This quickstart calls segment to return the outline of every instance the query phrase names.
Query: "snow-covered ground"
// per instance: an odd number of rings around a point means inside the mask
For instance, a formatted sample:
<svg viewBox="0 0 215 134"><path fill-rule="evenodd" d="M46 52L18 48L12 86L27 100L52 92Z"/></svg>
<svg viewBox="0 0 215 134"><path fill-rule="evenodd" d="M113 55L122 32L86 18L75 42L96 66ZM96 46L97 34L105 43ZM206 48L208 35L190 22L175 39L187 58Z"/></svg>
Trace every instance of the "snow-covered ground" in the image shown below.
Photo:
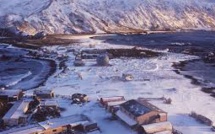
<svg viewBox="0 0 215 134"><path fill-rule="evenodd" d="M119 121L110 119L110 114L106 112L104 108L100 107L96 100L100 96L110 96L123 95L127 99L135 99L139 97L150 98L157 98L164 97L172 99L172 105L165 104L161 101L155 100L149 101L168 113L168 118L175 128L186 134L213 134L209 127L199 123L188 115L191 111L195 111L196 113L204 115L215 122L215 112L214 98L202 92L201 87L191 84L191 80L177 74L173 70L172 63L187 60L199 58L195 56L165 52L161 56L153 58L144 58L140 59L130 58L123 58L111 59L110 62L111 66L103 67L95 66L96 62L95 60L84 60L86 65L82 67L74 67L73 62L75 57L70 50L74 49L79 50L94 46L96 48L106 48L127 47L129 46L117 46L103 43L100 41L96 41L92 39L85 39L82 43L75 45L45 47L49 50L68 55L69 59L66 63L67 67L68 67L64 73L59 70L54 75L50 77L42 88L43 89L53 89L57 95L66 96L68 97L74 93L86 93L90 98L91 102L81 106L77 105L72 105L70 101L61 97L57 98L60 106L66 109L66 110L62 112L62 116L65 116L73 114L82 113L88 115L97 122L100 127L103 134L117 134L121 133L126 134L133 134L137 133L133 131ZM134 80L125 82L120 79L123 73L128 73L134 75ZM29 90L26 94L31 94L33 90Z"/></svg>
<svg viewBox="0 0 215 134"><path fill-rule="evenodd" d="M123 32L139 32L145 30L156 30L179 29L215 29L215 4L213 0L137 0L67 0L15 0L11 1L5 0L0 0L0 21L1 27L5 27L16 26L22 31L33 34L39 31L45 31L48 33L84 33Z"/></svg>

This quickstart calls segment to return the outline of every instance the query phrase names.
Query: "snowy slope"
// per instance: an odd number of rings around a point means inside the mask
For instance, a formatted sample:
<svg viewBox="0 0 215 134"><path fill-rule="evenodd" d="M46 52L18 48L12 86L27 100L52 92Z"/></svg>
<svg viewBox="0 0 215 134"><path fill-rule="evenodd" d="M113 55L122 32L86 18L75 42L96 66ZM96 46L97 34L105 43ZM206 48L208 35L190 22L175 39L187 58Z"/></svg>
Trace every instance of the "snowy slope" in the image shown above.
<svg viewBox="0 0 215 134"><path fill-rule="evenodd" d="M1 27L8 27L13 25L17 26L21 30L33 34L37 31L43 30L49 33L80 33L123 32L134 32L146 30L155 30L178 29L215 29L215 4L213 0L161 0L163 1L157 0L10 0L12 1L4 0L0 0L0 21Z"/></svg>

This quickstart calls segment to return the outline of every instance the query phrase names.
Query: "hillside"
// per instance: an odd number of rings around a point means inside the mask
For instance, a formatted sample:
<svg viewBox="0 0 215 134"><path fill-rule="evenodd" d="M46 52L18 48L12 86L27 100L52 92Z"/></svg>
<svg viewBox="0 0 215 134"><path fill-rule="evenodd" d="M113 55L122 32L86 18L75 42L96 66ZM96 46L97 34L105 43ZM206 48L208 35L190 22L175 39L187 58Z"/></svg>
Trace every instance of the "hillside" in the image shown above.
<svg viewBox="0 0 215 134"><path fill-rule="evenodd" d="M215 3L211 0L162 0L162 2L159 0L91 0L15 0L11 1L5 0L0 0L0 22L1 28L5 28L15 26L20 30L30 34L34 34L39 31L45 31L50 34L77 33L101 33L106 32L110 33L121 32L141 32L145 30L164 30L187 29L204 29L211 30L215 29Z"/></svg>

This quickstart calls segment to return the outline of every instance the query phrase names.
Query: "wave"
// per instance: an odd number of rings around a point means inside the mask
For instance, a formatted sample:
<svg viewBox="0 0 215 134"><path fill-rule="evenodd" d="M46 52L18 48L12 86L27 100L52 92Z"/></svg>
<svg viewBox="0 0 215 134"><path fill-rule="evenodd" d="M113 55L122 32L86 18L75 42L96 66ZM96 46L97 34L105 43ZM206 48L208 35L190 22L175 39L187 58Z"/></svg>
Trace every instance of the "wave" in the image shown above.
<svg viewBox="0 0 215 134"><path fill-rule="evenodd" d="M1 77L0 81L1 79L1 85L5 85L6 87L10 87L15 85L19 83L24 79L30 76L31 74L32 76L32 72L30 71L27 72L23 74L6 76Z"/></svg>

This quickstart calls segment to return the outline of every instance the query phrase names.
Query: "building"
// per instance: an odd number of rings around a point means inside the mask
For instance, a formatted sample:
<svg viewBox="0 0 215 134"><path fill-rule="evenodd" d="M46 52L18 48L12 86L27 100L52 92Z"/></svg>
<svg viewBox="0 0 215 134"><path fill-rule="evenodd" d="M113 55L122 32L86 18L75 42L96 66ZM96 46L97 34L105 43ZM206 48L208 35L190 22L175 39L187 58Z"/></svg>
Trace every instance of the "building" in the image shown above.
<svg viewBox="0 0 215 134"><path fill-rule="evenodd" d="M3 134L43 134L39 132L43 132L44 130L44 128L37 124L33 124L35 125L30 125L23 127L15 128L11 129L1 132L0 133Z"/></svg>
<svg viewBox="0 0 215 134"><path fill-rule="evenodd" d="M72 115L70 116L64 117L52 119L38 123L39 124L31 125L27 126L13 129L8 130L1 133L2 134L57 134L65 132L70 132L68 131L75 127L85 129L82 131L87 132L90 128L90 131L93 125L93 131L96 126L97 128L97 123L93 122L87 117L84 115Z"/></svg>
<svg viewBox="0 0 215 134"><path fill-rule="evenodd" d="M35 96L38 100L45 99L49 99L54 97L54 93L53 90L47 90L43 89L45 90L41 90L37 89L39 90L34 90L34 98Z"/></svg>
<svg viewBox="0 0 215 134"><path fill-rule="evenodd" d="M0 90L0 101L3 102L1 101L6 102L10 102L20 100L23 96L24 94L22 90Z"/></svg>
<svg viewBox="0 0 215 134"><path fill-rule="evenodd" d="M60 118L56 118L52 119L42 122L39 123L39 125L43 127L45 130L44 129L43 134L47 134L58 133L67 131L68 128L71 128L77 126L81 124L87 123L89 122L87 117L83 115L73 115L69 116Z"/></svg>
<svg viewBox="0 0 215 134"><path fill-rule="evenodd" d="M27 122L27 115L24 114L28 111L26 110L28 110L30 101L27 101L21 100L14 103L14 104L7 113L6 113L2 119L3 119L4 125L9 126L14 126L19 124L23 124Z"/></svg>
<svg viewBox="0 0 215 134"><path fill-rule="evenodd" d="M45 108L53 108L57 109L58 107L59 106L57 101L52 99L47 99L45 100L41 100L40 103L40 107Z"/></svg>
<svg viewBox="0 0 215 134"><path fill-rule="evenodd" d="M142 100L130 100L123 103L121 104L118 111L116 112L116 116L126 123L128 125L131 127L138 125L143 125L167 121L167 113L163 111L155 106L146 101Z"/></svg>
<svg viewBox="0 0 215 134"><path fill-rule="evenodd" d="M159 122L161 123L156 123L144 125L140 126L139 132L143 134L172 134L173 130L173 127L171 123L169 122Z"/></svg>
<svg viewBox="0 0 215 134"><path fill-rule="evenodd" d="M105 108L108 109L106 110L112 113L113 114L114 114L119 110L120 104L127 102L125 100L121 100L119 101L112 102L108 102L107 101L106 106Z"/></svg>
<svg viewBox="0 0 215 134"><path fill-rule="evenodd" d="M101 104L105 107L107 107L107 103L114 102L124 101L125 100L124 96L114 96L112 97L101 97L99 100Z"/></svg>

